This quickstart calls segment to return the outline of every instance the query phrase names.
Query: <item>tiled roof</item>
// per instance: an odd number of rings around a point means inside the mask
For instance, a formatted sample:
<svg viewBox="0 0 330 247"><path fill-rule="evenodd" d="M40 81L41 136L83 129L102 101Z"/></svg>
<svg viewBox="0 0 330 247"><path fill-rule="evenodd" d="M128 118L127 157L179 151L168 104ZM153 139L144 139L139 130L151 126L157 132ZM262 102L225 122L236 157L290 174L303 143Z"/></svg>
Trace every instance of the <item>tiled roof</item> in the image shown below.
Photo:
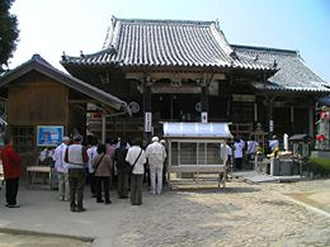
<svg viewBox="0 0 330 247"><path fill-rule="evenodd" d="M257 47L234 45L231 45L239 58L262 63L274 63L279 70L273 76L269 78L266 84L259 82L254 83L255 88L262 90L286 91L317 92L330 92L330 84L322 79L311 70L300 56L298 52L289 50L275 49L271 48Z"/></svg>
<svg viewBox="0 0 330 247"><path fill-rule="evenodd" d="M179 67L202 67L225 68L233 68L257 70L274 70L273 67L266 64L255 63L251 61L243 59L238 59L226 39L217 22L211 21L189 21L167 20L118 19L113 16L111 26L109 27L102 50L94 54L84 55L77 57L63 56L61 62L64 66L69 65L108 65L131 66L166 67L174 66Z"/></svg>
<svg viewBox="0 0 330 247"><path fill-rule="evenodd" d="M68 87L80 92L102 103L119 111L122 111L131 114L129 107L128 108L127 103L112 95L100 89L85 82L63 72L57 69L51 65L39 55L35 54L31 59L12 70L6 73L0 77L0 88L6 85L12 81L24 75L29 72L34 70L39 72L63 84Z"/></svg>

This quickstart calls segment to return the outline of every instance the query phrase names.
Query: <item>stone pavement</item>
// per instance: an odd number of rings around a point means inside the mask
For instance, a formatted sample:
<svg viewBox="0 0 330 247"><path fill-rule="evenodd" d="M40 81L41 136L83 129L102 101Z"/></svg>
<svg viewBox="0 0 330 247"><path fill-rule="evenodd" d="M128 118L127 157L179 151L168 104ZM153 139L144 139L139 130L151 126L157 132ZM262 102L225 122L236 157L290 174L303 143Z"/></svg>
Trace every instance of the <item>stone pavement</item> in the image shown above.
<svg viewBox="0 0 330 247"><path fill-rule="evenodd" d="M219 190L214 187L199 189L195 186L184 190L166 191L162 196L152 196L145 191L142 206L131 206L127 200L120 200L115 197L115 192L111 191L113 203L109 206L102 204L96 204L86 189L86 213L70 213L68 204L57 200L57 192L36 187L31 191L22 186L19 193L19 200L22 206L18 209L10 209L0 206L0 227L8 229L27 230L36 232L62 234L70 236L83 237L94 239L92 246L224 246L330 246L330 229L329 204L330 180L301 181L297 183L279 184L266 183L253 185L235 180L227 184L226 190ZM4 204L4 192L0 191L0 205ZM16 244L14 237L12 246L25 246ZM2 234L0 234L0 243L2 243ZM28 246L43 246L41 245L24 245ZM58 243L63 239L58 238ZM64 241L61 246L66 246ZM75 246L68 243L67 246Z"/></svg>

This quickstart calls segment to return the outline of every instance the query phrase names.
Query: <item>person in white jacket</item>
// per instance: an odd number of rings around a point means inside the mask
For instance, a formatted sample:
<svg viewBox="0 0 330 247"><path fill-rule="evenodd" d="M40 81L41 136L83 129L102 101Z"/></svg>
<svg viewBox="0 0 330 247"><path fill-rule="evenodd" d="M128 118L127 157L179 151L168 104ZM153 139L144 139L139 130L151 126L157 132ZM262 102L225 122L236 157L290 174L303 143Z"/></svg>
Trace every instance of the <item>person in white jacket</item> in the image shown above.
<svg viewBox="0 0 330 247"><path fill-rule="evenodd" d="M151 187L151 193L155 195L157 194L161 194L162 190L163 170L164 166L164 162L166 158L166 154L165 147L161 144L159 143L159 139L156 135L152 139L152 143L147 146L146 151L146 158L147 158L150 169ZM156 178L157 180L157 185L156 182Z"/></svg>
<svg viewBox="0 0 330 247"><path fill-rule="evenodd" d="M141 205L142 203L142 187L144 171L144 165L146 162L145 151L141 148L142 142L143 141L138 140L134 140L132 144L133 144L128 150L125 160L130 164L132 168L131 177L131 192L130 190L131 195L130 199L132 205Z"/></svg>
<svg viewBox="0 0 330 247"><path fill-rule="evenodd" d="M65 153L67 147L70 142L70 138L66 136L64 136L62 140L63 142L56 148L54 152L55 162L55 168L57 172L58 182L58 191L59 199L63 201L68 201L69 199L69 190L70 192L69 185L68 164L64 161Z"/></svg>
<svg viewBox="0 0 330 247"><path fill-rule="evenodd" d="M95 171L92 164L93 162L94 157L97 155L97 150L98 140L94 137L91 142L91 147L88 148L86 152L87 152L88 160L88 165L87 163L88 169L88 182L90 185L92 197L96 197L96 181L94 175L94 171Z"/></svg>

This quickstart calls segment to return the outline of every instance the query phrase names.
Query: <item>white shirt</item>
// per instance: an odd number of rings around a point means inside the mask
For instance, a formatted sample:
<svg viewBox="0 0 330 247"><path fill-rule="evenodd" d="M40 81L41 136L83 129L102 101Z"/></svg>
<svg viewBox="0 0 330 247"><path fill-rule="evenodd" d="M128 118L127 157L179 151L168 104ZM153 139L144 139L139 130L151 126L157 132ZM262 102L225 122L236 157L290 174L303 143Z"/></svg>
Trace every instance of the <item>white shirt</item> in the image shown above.
<svg viewBox="0 0 330 247"><path fill-rule="evenodd" d="M54 152L55 160L55 167L57 171L58 172L63 173L67 173L68 171L68 164L64 161L65 153L67 146L65 143L62 143L56 148Z"/></svg>
<svg viewBox="0 0 330 247"><path fill-rule="evenodd" d="M166 152L164 146L158 142L154 142L150 144L149 144L146 149L146 157L150 166L158 167L162 167L166 158Z"/></svg>
<svg viewBox="0 0 330 247"><path fill-rule="evenodd" d="M145 151L140 148L139 146L135 145L131 147L128 150L125 160L130 163L131 167L133 165L137 158L141 150L142 150L142 152L133 169L133 174L144 174L144 165L146 162Z"/></svg>
<svg viewBox="0 0 330 247"><path fill-rule="evenodd" d="M53 150L49 150L46 148L40 152L39 159L42 163L44 161L48 158L52 158L53 160L55 159L54 155L54 151Z"/></svg>
<svg viewBox="0 0 330 247"><path fill-rule="evenodd" d="M242 144L242 149L246 148L245 147L245 143L244 140L240 139L240 143Z"/></svg>
<svg viewBox="0 0 330 247"><path fill-rule="evenodd" d="M93 173L95 169L94 169L92 164L93 162L93 160L97 153L97 146L93 146L89 148L88 148L86 152L88 157L88 169L89 173Z"/></svg>
<svg viewBox="0 0 330 247"><path fill-rule="evenodd" d="M235 148L234 153L234 158L242 158L243 156L243 147L244 147L242 142L235 142L234 145Z"/></svg>
<svg viewBox="0 0 330 247"><path fill-rule="evenodd" d="M273 150L277 147L279 147L279 141L275 139L276 140L270 140L269 142L269 146L271 150L271 151L275 151Z"/></svg>
<svg viewBox="0 0 330 247"><path fill-rule="evenodd" d="M256 141L252 140L250 141L248 141L247 144L247 153L250 154L255 154L257 151L259 145Z"/></svg>
<svg viewBox="0 0 330 247"><path fill-rule="evenodd" d="M226 145L226 152L227 156L232 156L232 149L227 143Z"/></svg>

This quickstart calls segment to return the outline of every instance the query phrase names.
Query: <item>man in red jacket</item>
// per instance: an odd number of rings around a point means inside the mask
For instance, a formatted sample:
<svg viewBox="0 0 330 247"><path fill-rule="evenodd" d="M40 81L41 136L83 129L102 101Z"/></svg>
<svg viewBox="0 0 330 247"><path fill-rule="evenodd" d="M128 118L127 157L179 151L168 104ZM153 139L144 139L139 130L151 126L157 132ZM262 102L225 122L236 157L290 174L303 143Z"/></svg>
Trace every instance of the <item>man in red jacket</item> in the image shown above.
<svg viewBox="0 0 330 247"><path fill-rule="evenodd" d="M19 186L20 168L20 167L22 160L18 153L14 150L13 145L13 141L9 138L5 138L4 142L5 146L1 153L2 163L3 161L4 178L6 182L6 197L7 205L5 205L9 208L16 208L20 207L16 200L17 195Z"/></svg>

